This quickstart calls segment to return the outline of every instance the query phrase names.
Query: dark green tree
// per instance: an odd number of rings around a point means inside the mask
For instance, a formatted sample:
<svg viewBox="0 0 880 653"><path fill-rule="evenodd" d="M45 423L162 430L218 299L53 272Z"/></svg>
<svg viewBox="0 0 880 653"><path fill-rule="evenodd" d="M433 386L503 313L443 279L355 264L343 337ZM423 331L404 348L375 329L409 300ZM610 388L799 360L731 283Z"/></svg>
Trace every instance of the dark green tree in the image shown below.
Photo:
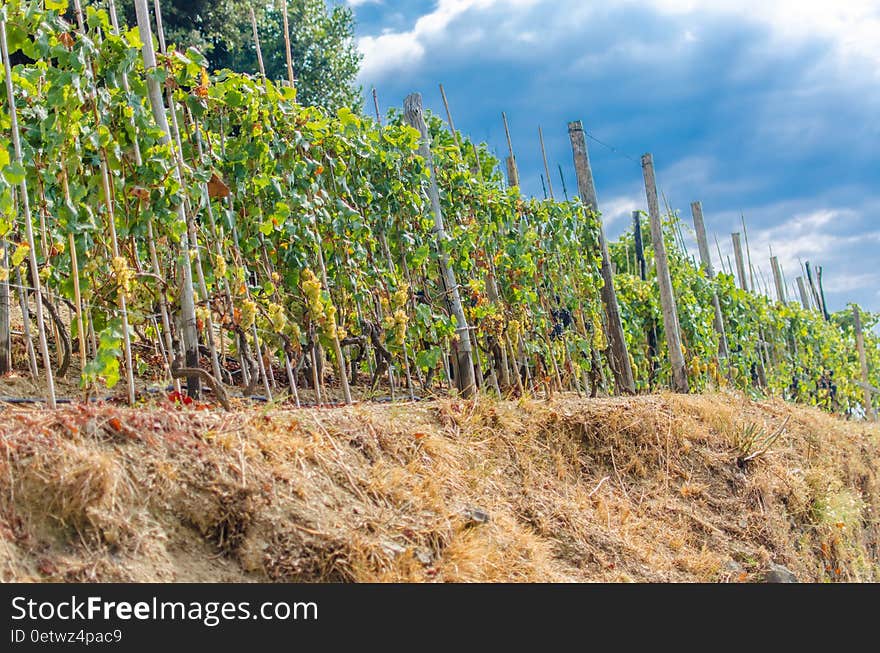
<svg viewBox="0 0 880 653"><path fill-rule="evenodd" d="M206 55L214 68L256 74L259 69L250 20L250 7L255 10L267 77L275 81L288 79L280 0L160 0L167 41L183 47L196 47ZM299 100L302 104L319 106L333 111L341 107L360 108L362 90L355 84L361 60L354 39L354 17L350 8L342 4L329 7L326 0L287 0L293 64ZM129 24L134 24L133 8L127 7Z"/></svg>

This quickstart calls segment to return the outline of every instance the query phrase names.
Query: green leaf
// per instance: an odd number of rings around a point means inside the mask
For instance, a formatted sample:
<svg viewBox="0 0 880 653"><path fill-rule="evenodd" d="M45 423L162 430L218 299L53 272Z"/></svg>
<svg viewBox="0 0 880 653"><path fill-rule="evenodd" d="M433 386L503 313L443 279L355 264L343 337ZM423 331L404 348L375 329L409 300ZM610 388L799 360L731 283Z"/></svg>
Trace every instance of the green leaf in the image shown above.
<svg viewBox="0 0 880 653"><path fill-rule="evenodd" d="M239 107L243 106L244 102L244 96L239 92L235 90L230 90L226 95L225 99L226 103L229 107Z"/></svg>
<svg viewBox="0 0 880 653"><path fill-rule="evenodd" d="M436 369L442 357L442 349L438 347L434 347L429 350L423 350L418 352L416 356L416 364L425 372Z"/></svg>
<svg viewBox="0 0 880 653"><path fill-rule="evenodd" d="M26 172L22 165L17 162L12 162L5 167L3 171L3 175L7 182L12 185L17 185L24 181L26 177Z"/></svg>
<svg viewBox="0 0 880 653"><path fill-rule="evenodd" d="M69 0L45 0L45 5L47 10L54 11L64 11L68 8Z"/></svg>

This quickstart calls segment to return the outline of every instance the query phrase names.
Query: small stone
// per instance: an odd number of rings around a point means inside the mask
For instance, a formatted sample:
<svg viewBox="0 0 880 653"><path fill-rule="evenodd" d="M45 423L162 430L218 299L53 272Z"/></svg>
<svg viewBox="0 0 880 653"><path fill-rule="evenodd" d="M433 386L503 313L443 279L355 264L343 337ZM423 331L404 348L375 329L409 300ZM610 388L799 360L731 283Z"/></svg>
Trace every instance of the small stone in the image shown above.
<svg viewBox="0 0 880 653"><path fill-rule="evenodd" d="M490 522L490 517L488 513L480 509L471 507L467 507L463 512L467 526L473 526L486 524Z"/></svg>
<svg viewBox="0 0 880 653"><path fill-rule="evenodd" d="M724 563L724 568L726 572L733 574L740 574L744 572L743 566L734 560L730 560Z"/></svg>
<svg viewBox="0 0 880 653"><path fill-rule="evenodd" d="M402 554L406 552L406 548L400 545L395 542L388 540L382 540L381 543L382 548L389 554L395 557Z"/></svg>
<svg viewBox="0 0 880 653"><path fill-rule="evenodd" d="M434 557L431 551L425 548L420 547L414 550L414 555L419 562L425 566L430 566L434 561Z"/></svg>
<svg viewBox="0 0 880 653"><path fill-rule="evenodd" d="M763 581L766 583L799 583L797 576L789 569L781 565L771 564L768 571L764 574Z"/></svg>

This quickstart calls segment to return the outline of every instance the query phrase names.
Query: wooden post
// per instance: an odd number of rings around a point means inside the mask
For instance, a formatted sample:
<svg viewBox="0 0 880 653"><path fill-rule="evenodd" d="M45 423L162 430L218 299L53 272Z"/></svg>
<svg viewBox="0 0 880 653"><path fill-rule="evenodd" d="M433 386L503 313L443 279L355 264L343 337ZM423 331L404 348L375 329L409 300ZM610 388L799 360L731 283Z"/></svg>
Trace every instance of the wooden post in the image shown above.
<svg viewBox="0 0 880 653"><path fill-rule="evenodd" d="M43 313L42 294L29 200L26 180L22 179L19 185L20 204L22 209L29 252L28 257L31 276L34 285L35 307L40 348L46 377L46 394L47 404L50 409L56 409L55 390L52 363L49 353ZM9 55L6 32L6 23L5 18L0 18L0 53L4 67L10 127L14 151L14 160L20 167L24 166L12 76L12 69ZM23 296L26 297L26 290L22 289ZM22 318L28 320L26 312Z"/></svg>
<svg viewBox="0 0 880 653"><path fill-rule="evenodd" d="M806 261L804 266L814 307L818 312L825 313L822 307L821 298L814 277L812 268L810 262Z"/></svg>
<svg viewBox="0 0 880 653"><path fill-rule="evenodd" d="M4 375L12 371L10 317L10 302L9 277L11 273L9 266L8 244L5 238L0 238L0 272L4 275L0 283L0 375Z"/></svg>
<svg viewBox="0 0 880 653"><path fill-rule="evenodd" d="M293 65L288 16L287 0L281 0L285 46L285 50L289 84L292 89L295 85L295 79Z"/></svg>
<svg viewBox="0 0 880 653"><path fill-rule="evenodd" d="M641 222L641 211L636 210L632 212L635 247L635 254L637 262L639 276L642 281L647 281L647 265L644 253L644 249ZM656 324L652 320L647 333L648 355L650 362L650 382L653 387L656 372L656 358L658 353Z"/></svg>
<svg viewBox="0 0 880 653"><path fill-rule="evenodd" d="M189 207L189 211L185 213L187 217L188 241L191 245L190 251L192 255L191 266L195 267L199 291L203 298L207 298L208 294L201 254L198 242L195 216L188 197L184 202ZM170 89L166 87L166 96L171 118L171 132L176 146L178 178L182 181L185 177L183 155L183 149L177 112L174 106L174 99ZM210 311L207 313L204 328L212 366L212 372L217 383L222 385L222 371L219 361L216 344L214 337L214 326ZM159 0L155 0L154 5L158 40L161 54L167 55L167 50L162 17L161 6ZM214 223L210 201L206 206L209 217L208 223ZM202 183L203 197L208 197L207 184ZM272 397L267 383L266 392L267 398L272 402ZM259 351L259 345L255 330L254 329L255 346ZM198 359L195 359L195 367L198 367ZM274 378L272 382L274 388Z"/></svg>
<svg viewBox="0 0 880 653"><path fill-rule="evenodd" d="M476 144L472 142L471 145L475 163L477 177L480 183L484 182L482 167L482 163L480 157Z"/></svg>
<svg viewBox="0 0 880 653"><path fill-rule="evenodd" d="M876 416L873 409L872 396L872 392L870 388L869 371L867 360L860 310L859 305L853 305L854 324L857 349L860 363L864 395L864 406L868 421L876 421Z"/></svg>
<svg viewBox="0 0 880 653"><path fill-rule="evenodd" d="M778 302L782 303L787 303L787 296L786 294L780 266L778 256L773 256L770 261L774 278Z"/></svg>
<svg viewBox="0 0 880 653"><path fill-rule="evenodd" d="M801 302L804 309L809 311L811 308L810 300L807 291L803 276L798 276L796 280Z"/></svg>
<svg viewBox="0 0 880 653"><path fill-rule="evenodd" d="M546 178L550 199L555 201L555 197L550 173L543 134L542 128L539 125L538 130L541 149Z"/></svg>
<svg viewBox="0 0 880 653"><path fill-rule="evenodd" d="M169 315L169 310L165 293L163 293L159 303L160 311L164 333L159 334L160 348L163 334L165 339L164 356L169 375L172 379L175 390L179 392L180 388L180 380L172 377L171 370L174 355L173 351ZM153 273L162 278L162 271L159 267L151 218L147 222L147 243L151 256L151 261ZM132 141L132 149L136 166L141 166L143 161L138 138L138 129L133 115L129 121L134 137ZM121 33L116 8L114 0L109 0L108 6L113 32L118 37ZM127 93L131 92L127 74L122 72L121 78L123 90ZM62 178L66 200L69 201L69 190L66 169ZM80 10L76 16L81 22L82 16ZM81 342L85 340L85 333L81 330L82 335ZM79 315L83 313L80 306ZM78 305L81 300L77 299Z"/></svg>
<svg viewBox="0 0 880 653"><path fill-rule="evenodd" d="M508 182L511 187L520 187L520 180L511 138L506 114L502 111L502 116L509 153L509 155L506 160L508 175Z"/></svg>
<svg viewBox="0 0 880 653"><path fill-rule="evenodd" d="M740 288L749 292L749 283L747 278L743 251L741 234L739 232L732 234L732 238L738 278Z"/></svg>
<svg viewBox="0 0 880 653"><path fill-rule="evenodd" d="M184 204L182 201L177 208L179 221L182 226L179 263L182 271L182 284L180 312L180 326L185 358L186 368L197 368L199 364L198 338L187 217ZM157 67L147 0L134 0L140 37L142 44L142 55L146 72L146 83L153 117L162 133L162 144L171 143L172 135L168 122L161 87L156 77L152 73ZM200 376L187 377L187 390L190 397L197 398L201 395ZM185 186L186 182L182 175L182 162L179 155L175 169L180 185Z"/></svg>
<svg viewBox="0 0 880 653"><path fill-rule="evenodd" d="M431 139L423 116L422 95L415 93L406 98L404 104L404 115L407 123L420 132L421 138L419 152L429 170L430 178L428 194L434 216L438 261L447 293L450 311L456 317L458 340L456 349L458 361L459 374L457 380L459 391L463 397L471 397L475 391L474 366L469 328L462 304L457 281L446 252L449 237L445 229L433 156L431 150Z"/></svg>
<svg viewBox="0 0 880 653"><path fill-rule="evenodd" d="M679 321L663 235L652 155L649 153L642 156L642 164L649 212L657 278L661 300L664 325L672 374L672 389L676 392L684 394L689 392L689 382L681 344Z"/></svg>
<svg viewBox="0 0 880 653"><path fill-rule="evenodd" d="M702 268L710 280L714 280L715 276L705 226L701 202L697 201L691 205ZM728 346L722 312L717 292L713 285L713 304L715 312L714 325L719 337L719 357L725 360L728 356Z"/></svg>
<svg viewBox="0 0 880 653"><path fill-rule="evenodd" d="M519 188L520 183L519 179L518 172L514 158L508 155L505 160L507 170L508 184L510 188Z"/></svg>
<svg viewBox="0 0 880 653"><path fill-rule="evenodd" d="M372 90L372 94L374 106L377 122L380 128L382 127L382 121L381 114L379 106L378 94L375 86Z"/></svg>
<svg viewBox="0 0 880 653"><path fill-rule="evenodd" d="M107 219L111 244L111 251L115 261L125 260L120 255L117 235L114 202L107 153L105 148L101 147L98 152ZM136 391L134 379L133 360L131 349L131 337L128 318L127 301L125 293L120 290L118 294L118 303L123 335L123 351L129 404L134 404ZM86 38L85 27L81 6L79 0L75 0L74 7L82 37ZM100 123L100 118L97 107L96 92L93 88L89 94L92 101L94 116L96 124ZM85 64L90 67L88 56Z"/></svg>
<svg viewBox="0 0 880 653"><path fill-rule="evenodd" d="M15 266L15 281L17 288L17 293L19 300L19 305L22 316L28 316L27 319L23 319L23 334L25 339L27 350L29 367L32 377L36 381L38 378L39 372L35 348L30 330L30 323L28 303L28 293L21 274L20 266Z"/></svg>
<svg viewBox="0 0 880 653"><path fill-rule="evenodd" d="M79 275L80 277L77 255L75 237L73 231L68 232L71 263L71 275L73 280L78 338L79 351L81 366L81 377L87 363L86 346L86 337L82 309L82 302Z"/></svg>
<svg viewBox="0 0 880 653"><path fill-rule="evenodd" d="M613 273L603 222L599 217L599 240L604 284L601 292L606 314L611 363L618 392L622 394L636 394L635 382L630 358L628 352L614 284ZM584 208L600 216L594 181L590 163L583 124L580 120L568 124L579 191Z"/></svg>
<svg viewBox="0 0 880 653"><path fill-rule="evenodd" d="M249 6L251 23L259 70L264 82L266 81L266 74L259 36L255 13L252 6L250 8Z"/></svg>
<svg viewBox="0 0 880 653"><path fill-rule="evenodd" d="M447 117L447 121L454 138L459 153L463 156L463 153L461 149L460 137L455 127L448 101L444 87L441 83L439 87L442 99L445 109Z"/></svg>

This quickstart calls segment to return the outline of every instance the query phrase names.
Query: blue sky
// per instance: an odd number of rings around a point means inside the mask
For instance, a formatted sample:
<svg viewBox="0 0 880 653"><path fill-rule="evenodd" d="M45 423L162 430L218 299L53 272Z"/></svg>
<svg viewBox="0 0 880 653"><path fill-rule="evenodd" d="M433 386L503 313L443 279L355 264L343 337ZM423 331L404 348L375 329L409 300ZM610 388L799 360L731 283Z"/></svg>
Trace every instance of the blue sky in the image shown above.
<svg viewBox="0 0 880 653"><path fill-rule="evenodd" d="M556 194L562 195L556 164L562 164L569 190L576 187L566 124L579 118L593 136L619 149L616 154L592 140L589 144L600 202L610 236L626 228L632 210L646 207L640 165L630 159L649 151L654 155L660 189L690 223L690 201L702 200L709 230L718 235L725 257L730 250L730 232L739 231L740 211L746 215L754 260L769 278L769 246L779 255L790 283L799 273L799 259L824 266L828 303L834 311L855 300L871 311L880 311L880 154L880 3L875 0L601 0L346 0L356 14L358 45L364 56L360 81L367 92L375 85L383 108L400 105L408 92L422 92L427 106L442 114L438 83L444 83L458 129L489 145L502 157L507 152L500 112L507 112L525 194L542 196L538 125L543 127Z"/></svg>

